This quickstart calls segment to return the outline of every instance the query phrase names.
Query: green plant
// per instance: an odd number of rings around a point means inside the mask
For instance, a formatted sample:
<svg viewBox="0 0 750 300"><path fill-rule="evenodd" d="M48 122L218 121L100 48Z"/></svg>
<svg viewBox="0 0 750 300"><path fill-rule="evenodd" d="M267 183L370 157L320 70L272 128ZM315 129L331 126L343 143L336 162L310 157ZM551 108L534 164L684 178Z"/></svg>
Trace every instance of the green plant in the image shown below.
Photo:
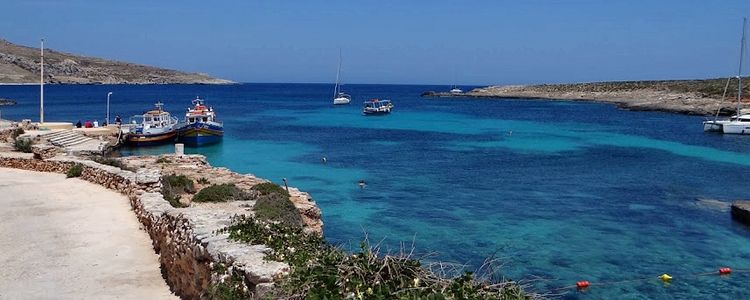
<svg viewBox="0 0 750 300"><path fill-rule="evenodd" d="M209 180L204 177L202 177L198 179L197 182L201 184L208 184L210 183Z"/></svg>
<svg viewBox="0 0 750 300"><path fill-rule="evenodd" d="M232 268L227 268L223 263L217 263L215 267L212 270L214 277L222 277L225 279L212 282L208 289L208 293L209 299L234 300L249 299L251 298L247 288L244 277L240 272Z"/></svg>
<svg viewBox="0 0 750 300"><path fill-rule="evenodd" d="M80 177L82 173L83 169L83 165L79 163L76 163L70 167L66 174L66 178Z"/></svg>
<svg viewBox="0 0 750 300"><path fill-rule="evenodd" d="M167 159L169 158L163 157L159 157L156 161L156 163L171 163L171 160Z"/></svg>
<svg viewBox="0 0 750 300"><path fill-rule="evenodd" d="M261 183L256 185L252 187L252 190L258 191L262 195L267 195L276 193L278 194L282 194L288 196L289 196L289 192L280 186L271 182L264 182L266 183Z"/></svg>
<svg viewBox="0 0 750 300"><path fill-rule="evenodd" d="M253 209L257 218L270 221L280 222L288 226L301 227L304 225L303 221L298 210L286 195L278 193L272 193L274 194L262 195L257 199Z"/></svg>
<svg viewBox="0 0 750 300"><path fill-rule="evenodd" d="M174 207L184 207L184 205L179 201L184 193L195 193L195 188L192 180L184 175L178 175L172 174L168 175L162 176L161 181L162 187L161 192L165 200L166 200Z"/></svg>
<svg viewBox="0 0 750 300"><path fill-rule="evenodd" d="M12 133L12 138L15 139L19 136L24 134L25 132L23 128L17 127Z"/></svg>
<svg viewBox="0 0 750 300"><path fill-rule="evenodd" d="M291 227L281 223L273 223L253 218L238 217L234 219L233 225L220 231L229 233L231 239L251 244L264 244L270 249L264 259L287 262L292 270L287 276L277 280L275 288L269 296L274 299L447 299L534 299L534 295L526 294L521 286L513 282L501 281L490 282L484 277L477 277L474 273L435 271L440 269L423 266L419 258L415 258L405 251L395 254L381 254L379 246L371 246L366 240L361 243L359 251L349 254L327 243L321 236L304 233L301 228ZM495 270L490 267L483 270Z"/></svg>
<svg viewBox="0 0 750 300"><path fill-rule="evenodd" d="M250 200L251 195L242 191L233 184L221 184L219 185L212 185L201 190L193 196L192 201L197 202L218 202Z"/></svg>
<svg viewBox="0 0 750 300"><path fill-rule="evenodd" d="M26 153L31 153L32 151L32 147L33 143L32 140L24 138L16 138L14 142L14 148L18 151Z"/></svg>
<svg viewBox="0 0 750 300"><path fill-rule="evenodd" d="M138 171L134 168L132 168L128 166L121 161L115 158L106 157L100 156L94 156L93 160L98 163L115 167L125 170L134 171L132 172Z"/></svg>

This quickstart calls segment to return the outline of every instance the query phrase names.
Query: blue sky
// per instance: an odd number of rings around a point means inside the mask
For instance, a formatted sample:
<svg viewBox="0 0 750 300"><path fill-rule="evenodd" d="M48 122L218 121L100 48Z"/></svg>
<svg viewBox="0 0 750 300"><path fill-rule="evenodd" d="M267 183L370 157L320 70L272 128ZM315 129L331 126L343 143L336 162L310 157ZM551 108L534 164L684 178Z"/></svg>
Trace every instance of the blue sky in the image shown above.
<svg viewBox="0 0 750 300"><path fill-rule="evenodd" d="M750 16L750 0L703 1L406 1L192 1L107 1L9 0L3 3L3 16L0 20L0 37L15 43L38 46L39 38L46 37L48 47L68 52L203 73L243 82L329 82L334 81L339 48L343 50L345 83L515 84L645 79L675 79L723 77L736 72L742 16Z"/></svg>

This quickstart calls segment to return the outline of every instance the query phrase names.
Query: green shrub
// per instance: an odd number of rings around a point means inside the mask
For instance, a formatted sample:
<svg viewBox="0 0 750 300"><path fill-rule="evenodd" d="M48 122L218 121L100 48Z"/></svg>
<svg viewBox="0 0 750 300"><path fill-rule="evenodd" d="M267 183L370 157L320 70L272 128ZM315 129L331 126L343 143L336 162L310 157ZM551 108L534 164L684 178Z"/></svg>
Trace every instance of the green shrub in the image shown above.
<svg viewBox="0 0 750 300"><path fill-rule="evenodd" d="M212 271L215 275L215 277L222 277L226 276L224 280L214 282L209 286L208 291L209 299L232 300L236 300L251 299L252 297L248 292L244 277L237 269L228 270L222 263L216 263L215 266L220 266L212 269Z"/></svg>
<svg viewBox="0 0 750 300"><path fill-rule="evenodd" d="M371 246L365 241L360 244L360 251L350 254L327 243L321 236L306 234L301 229L278 223L270 223L254 218L236 218L231 226L220 231L229 233L231 239L251 244L264 244L270 249L264 259L285 262L290 265L290 273L277 281L269 296L274 299L452 299L534 299L533 295L526 294L521 286L513 282L491 282L470 272L459 272L458 276L423 266L419 259L413 257L406 250L395 255L381 254L379 248Z"/></svg>
<svg viewBox="0 0 750 300"><path fill-rule="evenodd" d="M80 177L82 173L83 169L83 165L79 163L75 163L77 164L72 165L68 171L67 170L66 176L67 178Z"/></svg>
<svg viewBox="0 0 750 300"><path fill-rule="evenodd" d="M12 134L12 138L15 139L19 136L24 134L25 132L23 128L18 127L18 128L15 129Z"/></svg>
<svg viewBox="0 0 750 300"><path fill-rule="evenodd" d="M133 172L137 171L136 169L129 167L121 161L117 159L108 157L98 156L94 156L93 160L98 163L115 167L125 170L133 171Z"/></svg>
<svg viewBox="0 0 750 300"><path fill-rule="evenodd" d="M258 219L271 221L280 222L288 226L298 227L302 227L304 224L299 212L286 194L274 193L260 196L253 207L254 214Z"/></svg>
<svg viewBox="0 0 750 300"><path fill-rule="evenodd" d="M201 184L208 184L210 183L209 180L204 177L202 177L198 179L197 182Z"/></svg>
<svg viewBox="0 0 750 300"><path fill-rule="evenodd" d="M289 192L280 186L271 182L264 182L266 183L261 183L256 185L252 187L252 190L258 191L262 195L267 195L271 194L276 193L284 195L289 196Z"/></svg>
<svg viewBox="0 0 750 300"><path fill-rule="evenodd" d="M222 184L218 185L212 185L201 190L193 196L192 201L197 202L219 202L234 201L251 200L251 195L242 191L233 184Z"/></svg>
<svg viewBox="0 0 750 300"><path fill-rule="evenodd" d="M171 163L171 160L167 159L169 158L163 157L161 157L156 160L156 163Z"/></svg>
<svg viewBox="0 0 750 300"><path fill-rule="evenodd" d="M161 192L164 198L174 207L185 207L179 200L181 199L181 195L185 193L195 193L195 188L192 180L184 175L177 175L174 174L162 176L161 180L162 186Z"/></svg>
<svg viewBox="0 0 750 300"><path fill-rule="evenodd" d="M24 138L19 138L14 140L14 148L18 151L26 153L31 153L32 151L32 147L33 143L32 140Z"/></svg>

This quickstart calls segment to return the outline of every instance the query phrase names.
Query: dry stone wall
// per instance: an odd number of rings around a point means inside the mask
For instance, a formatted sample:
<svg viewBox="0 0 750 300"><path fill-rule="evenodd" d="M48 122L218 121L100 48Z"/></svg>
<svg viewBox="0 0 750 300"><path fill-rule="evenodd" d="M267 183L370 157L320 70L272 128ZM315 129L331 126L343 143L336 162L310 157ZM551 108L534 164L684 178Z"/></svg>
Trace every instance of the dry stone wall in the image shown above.
<svg viewBox="0 0 750 300"><path fill-rule="evenodd" d="M0 156L0 167L13 168L45 172L65 173L76 163L84 165L80 178L120 192L128 197L136 216L150 236L155 251L159 254L162 271L166 281L175 294L185 299L197 299L206 298L210 283L223 280L223 278L212 278L214 264L221 264L240 271L244 274L246 284L257 297L271 288L275 279L289 272L289 267L285 263L263 260L268 248L262 245L249 245L232 241L226 233L215 233L220 229L230 225L232 217L250 209L242 204L235 204L231 207L218 208L200 207L174 208L161 195L160 171L152 169L140 169L134 172L75 158L56 158L45 160L22 157Z"/></svg>

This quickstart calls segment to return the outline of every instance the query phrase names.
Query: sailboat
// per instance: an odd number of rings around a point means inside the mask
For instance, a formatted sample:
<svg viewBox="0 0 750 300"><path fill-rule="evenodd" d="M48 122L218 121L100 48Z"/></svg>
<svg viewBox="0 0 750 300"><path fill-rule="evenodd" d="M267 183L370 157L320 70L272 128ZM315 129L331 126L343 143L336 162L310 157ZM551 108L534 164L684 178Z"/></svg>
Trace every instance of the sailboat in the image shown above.
<svg viewBox="0 0 750 300"><path fill-rule="evenodd" d="M339 52L339 59L335 85L333 97L333 105L340 105L349 104L351 101L351 96L341 91L340 74L342 61L341 56L341 49Z"/></svg>
<svg viewBox="0 0 750 300"><path fill-rule="evenodd" d="M455 85L452 85L452 87L450 91L451 94L459 94L463 93L463 91Z"/></svg>
<svg viewBox="0 0 750 300"><path fill-rule="evenodd" d="M736 115L727 120L716 120L703 122L704 127L704 131L720 131L726 134L750 134L750 114L742 114L741 106L742 92L742 69L746 45L746 18L743 18L742 37L741 41L739 65L737 78L738 80L738 90L736 111Z"/></svg>

